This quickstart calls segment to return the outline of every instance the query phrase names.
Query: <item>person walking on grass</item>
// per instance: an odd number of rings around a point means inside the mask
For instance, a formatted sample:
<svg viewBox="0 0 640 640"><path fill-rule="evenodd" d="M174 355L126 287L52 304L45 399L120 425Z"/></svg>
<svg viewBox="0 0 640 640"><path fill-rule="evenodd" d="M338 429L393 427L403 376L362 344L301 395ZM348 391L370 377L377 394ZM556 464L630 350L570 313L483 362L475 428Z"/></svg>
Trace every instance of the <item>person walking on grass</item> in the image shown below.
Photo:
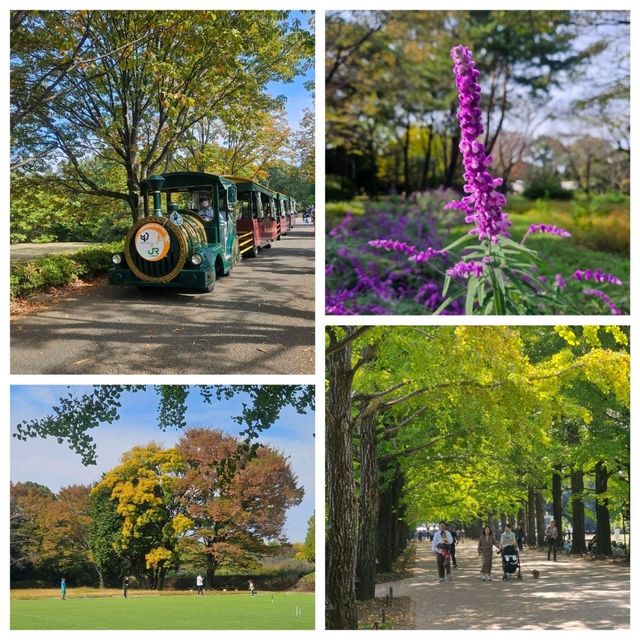
<svg viewBox="0 0 640 640"><path fill-rule="evenodd" d="M483 581L492 581L491 575L493 556L493 548L500 549L500 545L494 536L491 527L487 525L483 528L483 532L479 539L477 548L482 560L481 571Z"/></svg>
<svg viewBox="0 0 640 640"><path fill-rule="evenodd" d="M252 597L254 597L257 595L257 591L254 583L253 580L249 580L248 582L249 588L250 594L251 592Z"/></svg>
<svg viewBox="0 0 640 640"><path fill-rule="evenodd" d="M548 562L551 558L551 554L553 551L553 558L554 562L557 561L557 549L556 542L558 535L558 529L555 520L552 520L549 524L545 531L545 538L547 542L548 548Z"/></svg>
<svg viewBox="0 0 640 640"><path fill-rule="evenodd" d="M66 581L65 577L63 577L62 576L60 585L61 595L62 600L66 600L66 594L67 590Z"/></svg>
<svg viewBox="0 0 640 640"><path fill-rule="evenodd" d="M453 543L453 539L451 534L447 529L447 525L443 520L439 524L439 530L434 533L432 540L432 551L436 557L438 574L440 583L445 582L445 573L447 581L451 581L451 559L450 548Z"/></svg>
<svg viewBox="0 0 640 640"><path fill-rule="evenodd" d="M204 597L204 582L203 577L199 573L196 579L197 592L197 595L203 595Z"/></svg>

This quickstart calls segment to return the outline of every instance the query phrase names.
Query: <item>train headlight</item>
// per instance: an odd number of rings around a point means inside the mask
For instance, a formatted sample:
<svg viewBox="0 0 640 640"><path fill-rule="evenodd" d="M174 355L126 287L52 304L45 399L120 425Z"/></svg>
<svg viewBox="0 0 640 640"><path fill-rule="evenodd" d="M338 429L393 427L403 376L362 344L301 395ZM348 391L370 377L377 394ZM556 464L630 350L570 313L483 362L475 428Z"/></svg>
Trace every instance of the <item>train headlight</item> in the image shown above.
<svg viewBox="0 0 640 640"><path fill-rule="evenodd" d="M191 263L196 266L197 266L201 265L203 261L203 257L200 254L196 253L191 256Z"/></svg>
<svg viewBox="0 0 640 640"><path fill-rule="evenodd" d="M115 254L112 256L112 260L113 264L117 265L121 264L122 260L122 256L119 254Z"/></svg>

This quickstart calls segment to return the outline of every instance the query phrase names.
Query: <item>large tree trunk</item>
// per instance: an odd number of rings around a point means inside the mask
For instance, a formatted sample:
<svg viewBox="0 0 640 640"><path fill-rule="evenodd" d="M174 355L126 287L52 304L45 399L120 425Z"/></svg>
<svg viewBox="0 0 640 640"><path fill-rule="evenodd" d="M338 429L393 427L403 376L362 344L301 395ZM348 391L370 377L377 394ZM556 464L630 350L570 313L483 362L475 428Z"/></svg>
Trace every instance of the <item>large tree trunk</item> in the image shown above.
<svg viewBox="0 0 640 640"><path fill-rule="evenodd" d="M419 187L420 190L425 190L427 186L427 182L430 164L431 164L431 157L433 144L433 125L431 122L428 127L427 132L428 138L424 156L424 161L422 169Z"/></svg>
<svg viewBox="0 0 640 640"><path fill-rule="evenodd" d="M215 573L216 565L215 559L211 551L210 547L212 546L213 542L207 544L208 549L206 555L206 574L207 588L210 589L212 588Z"/></svg>
<svg viewBox="0 0 640 640"><path fill-rule="evenodd" d="M571 551L572 554L582 554L586 553L585 535L585 512L584 503L581 496L584 490L584 475L582 469L572 468L571 475L571 488L572 494L571 498L573 531Z"/></svg>
<svg viewBox="0 0 640 640"><path fill-rule="evenodd" d="M555 465L552 477L552 493L553 515L558 531L558 540L562 542L563 538L562 520L563 518L562 501L562 492L563 468L561 464Z"/></svg>
<svg viewBox="0 0 640 640"><path fill-rule="evenodd" d="M538 546L544 546L545 542L545 513L543 496L541 492L535 491L536 524L537 534L537 542Z"/></svg>
<svg viewBox="0 0 640 640"><path fill-rule="evenodd" d="M360 522L356 576L356 595L359 600L368 600L375 597L377 534L379 510L379 473L376 449L376 415L369 415L360 422L360 502L359 506Z"/></svg>
<svg viewBox="0 0 640 640"><path fill-rule="evenodd" d="M101 589L105 588L104 578L104 574L102 570L96 568L97 573L98 575L99 585L99 589Z"/></svg>
<svg viewBox="0 0 640 640"><path fill-rule="evenodd" d="M411 125L410 116L407 116L406 129L404 140L403 149L404 177L404 184L405 190L407 197L411 192L411 186L410 165L409 161L410 141L410 137Z"/></svg>
<svg viewBox="0 0 640 640"><path fill-rule="evenodd" d="M596 465L595 472L596 513L597 553L604 554L608 556L612 556L610 517L608 506L608 500L606 497L598 497L603 495L605 496L608 489L608 475L606 466L603 461L599 461Z"/></svg>
<svg viewBox="0 0 640 640"><path fill-rule="evenodd" d="M406 507L403 501L404 477L403 473L399 471L394 482L394 492L395 514L394 522L395 526L394 531L395 535L394 542L394 559L395 561L406 548L407 538L406 513Z"/></svg>
<svg viewBox="0 0 640 640"><path fill-rule="evenodd" d="M445 174L444 187L452 187L457 166L459 154L459 147L460 139L458 135L454 135L451 140L451 154L448 166Z"/></svg>
<svg viewBox="0 0 640 640"><path fill-rule="evenodd" d="M574 465L571 468L570 478L571 482L571 492L572 528L573 526L572 544L570 552L573 554L582 554L586 553L585 533L585 512L584 503L582 497L584 489L584 474L582 469ZM570 446L574 446L579 444L579 435L576 425L570 422L567 426L567 441Z"/></svg>
<svg viewBox="0 0 640 640"><path fill-rule="evenodd" d="M518 526L522 528L526 534L527 526L526 522L527 516L526 507L523 505L518 512L517 521Z"/></svg>
<svg viewBox="0 0 640 640"><path fill-rule="evenodd" d="M159 590L163 590L164 585L164 581L166 576L167 569L163 566L159 571L159 577L157 589Z"/></svg>
<svg viewBox="0 0 640 640"><path fill-rule="evenodd" d="M381 572L385 572L390 571L392 563L391 521L393 513L393 493L391 483L381 491L379 509L378 532L378 559L379 563L378 567Z"/></svg>
<svg viewBox="0 0 640 640"><path fill-rule="evenodd" d="M527 516L527 545L531 547L536 546L536 531L535 508L535 493L532 487L528 487Z"/></svg>
<svg viewBox="0 0 640 640"><path fill-rule="evenodd" d="M326 592L327 600L326 625L328 629L357 629L357 618L355 584L356 557L358 538L358 511L352 461L353 441L351 407L351 351L350 344L327 356L327 367L329 382L327 401L326 432L328 519L326 537L327 560L326 575Z"/></svg>

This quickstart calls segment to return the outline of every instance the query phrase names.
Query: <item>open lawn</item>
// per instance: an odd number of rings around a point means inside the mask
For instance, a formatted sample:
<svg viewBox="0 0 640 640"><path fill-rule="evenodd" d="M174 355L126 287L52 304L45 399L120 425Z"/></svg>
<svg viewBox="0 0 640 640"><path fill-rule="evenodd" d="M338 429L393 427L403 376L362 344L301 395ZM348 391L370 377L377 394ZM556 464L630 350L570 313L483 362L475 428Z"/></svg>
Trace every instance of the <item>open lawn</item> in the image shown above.
<svg viewBox="0 0 640 640"><path fill-rule="evenodd" d="M61 600L58 590L12 590L11 595L11 629L204 629L239 630L284 629L301 630L314 628L314 594L290 592L259 593L255 598L247 593L209 593L201 598L190 592L177 592L155 593L131 591L125 600L120 591L106 590L106 595L96 596L97 590L70 589L65 601ZM296 607L300 613L296 617Z"/></svg>

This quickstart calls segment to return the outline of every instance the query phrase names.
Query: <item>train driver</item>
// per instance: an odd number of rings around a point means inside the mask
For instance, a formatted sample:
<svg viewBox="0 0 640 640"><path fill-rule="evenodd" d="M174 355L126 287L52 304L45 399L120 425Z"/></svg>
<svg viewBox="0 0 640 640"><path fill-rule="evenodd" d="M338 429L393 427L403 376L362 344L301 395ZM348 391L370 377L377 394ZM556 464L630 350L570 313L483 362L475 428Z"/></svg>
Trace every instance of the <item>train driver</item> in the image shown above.
<svg viewBox="0 0 640 640"><path fill-rule="evenodd" d="M206 195L200 198L200 209L198 213L201 217L207 221L212 221L214 216L213 208L211 208L209 199Z"/></svg>

